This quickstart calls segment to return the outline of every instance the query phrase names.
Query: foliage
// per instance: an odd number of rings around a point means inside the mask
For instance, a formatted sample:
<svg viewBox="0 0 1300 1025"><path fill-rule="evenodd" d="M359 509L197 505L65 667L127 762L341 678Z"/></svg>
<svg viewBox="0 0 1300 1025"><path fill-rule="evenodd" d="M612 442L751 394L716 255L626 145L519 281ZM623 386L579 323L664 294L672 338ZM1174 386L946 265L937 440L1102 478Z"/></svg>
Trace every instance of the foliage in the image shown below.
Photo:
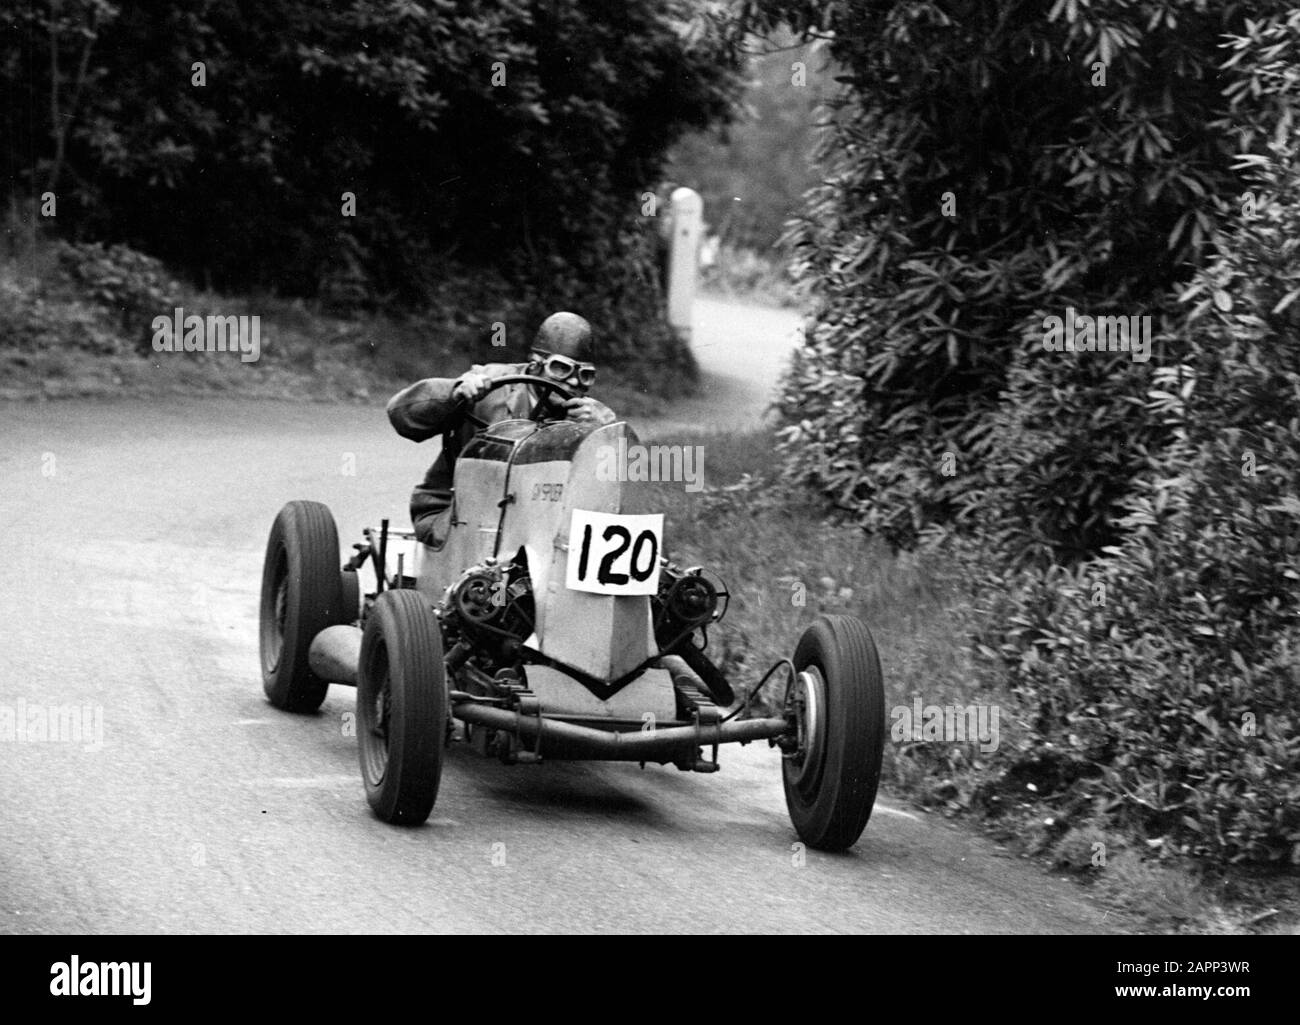
<svg viewBox="0 0 1300 1025"><path fill-rule="evenodd" d="M100 243L76 244L61 243L56 248L59 269L81 297L118 314L122 329L128 338L134 339L138 351L145 355L152 350L151 322L159 315L168 316L179 303L176 283L170 279L160 261L123 245L104 246Z"/></svg>
<svg viewBox="0 0 1300 1025"><path fill-rule="evenodd" d="M780 257L763 252L722 243L714 249L712 262L703 263L700 270L700 285L704 290L736 298L746 302L776 307L793 308L799 306L799 297L789 274L787 265Z"/></svg>
<svg viewBox="0 0 1300 1025"><path fill-rule="evenodd" d="M794 44L788 34L778 34L771 42L754 45L745 59L747 72L742 110L735 123L688 135L673 150L666 174L673 183L689 186L701 194L708 233L718 235L724 246L773 254L786 224L800 210L802 194L817 183L818 172L814 157L822 114L819 107L839 88L832 82L836 72L821 43Z"/></svg>
<svg viewBox="0 0 1300 1025"><path fill-rule="evenodd" d="M1195 268L1238 183L1230 167L1235 140L1216 70L1220 33L1244 25L1245 4L1208 5L1182 0L1057 2L1045 16L1037 3L869 3L850 5L763 3L769 15L815 16L819 27L833 31L832 54L846 69L850 87L838 103L827 177L792 234L796 275L809 284L815 300L804 361L787 383L784 404L787 473L814 486L896 544L912 545L927 528L972 526L970 492L1002 505L1007 521L1029 509L1043 515L1030 524L1053 555L1076 559L1112 542L1126 484L1142 463L1140 451L1162 440L1132 412L1142 374L1118 373L1120 358L1043 353L1043 318L1071 307L1090 314L1152 315L1160 334L1164 295ZM1036 425L1031 452L993 418L1005 396ZM808 465L801 450L824 439L830 446L827 463ZM1091 430L1095 441L1083 457L1059 449ZM1096 421L1115 425L1114 434L1096 438ZM1030 554L1017 540L1006 550L1017 559Z"/></svg>
<svg viewBox="0 0 1300 1025"><path fill-rule="evenodd" d="M940 4L760 4L766 13L836 30L835 54L853 71L831 146L836 168L796 231L797 269L816 297L810 339L785 383L786 477L810 483L867 527L902 545L933 539L967 566L980 587L971 651L986 687L1010 686L1024 730L1011 732L972 798L992 810L1032 783L1062 838L1093 824L1221 863L1300 864L1300 626L1300 177L1296 138L1300 72L1300 14L1284 4L1063 1L1035 20L1024 5ZM1123 354L1045 352L1043 319L1070 306L1091 314L1151 315L1155 342L1149 364ZM1106 63L1107 86L1089 85L1094 59ZM958 200L952 218L940 213L944 191Z"/></svg>
<svg viewBox="0 0 1300 1025"><path fill-rule="evenodd" d="M46 295L37 282L20 280L7 273L0 276L0 336L6 349L19 354L28 363L32 354L49 351L61 351L110 355L129 350L116 326L103 310L89 303L70 301Z"/></svg>
<svg viewBox="0 0 1300 1025"><path fill-rule="evenodd" d="M418 304L461 267L497 277L505 287L560 295L599 322L618 351L682 360L655 307L636 303L630 280L645 272L639 192L658 179L664 152L683 132L726 116L734 85L732 66L716 34L694 23L684 0L564 0L539 6L519 0L360 0L327 6L305 0L181 0L158 9L93 0L0 2L0 150L10 175L5 192L57 193L59 223L79 239L122 241L161 258L194 279L224 290L273 288L289 295L323 295L336 305ZM345 192L355 196L356 216L345 214Z"/></svg>
<svg viewBox="0 0 1300 1025"><path fill-rule="evenodd" d="M1183 295L1191 308L1186 361L1159 376L1148 397L1148 411L1168 422L1175 438L1140 482L1124 525L1128 537L1095 568L1121 606L1107 611L1088 666L1069 658L1053 668L1051 685L1059 696L1097 688L1096 659L1120 661L1126 650L1145 645L1151 653L1125 687L1108 696L1116 707L1103 732L1123 755L1107 764L1101 785L1123 814L1140 818L1147 829L1157 824L1193 850L1230 861L1300 862L1300 626L1300 483L1294 470L1300 461L1300 323L1300 167L1296 144L1282 132L1269 157L1249 160L1264 208L1218 241L1219 254ZM1300 12L1289 19L1291 54L1300 43Z"/></svg>
<svg viewBox="0 0 1300 1025"><path fill-rule="evenodd" d="M1183 314L1171 361L1154 372L1143 397L1141 413L1170 439L1147 458L1124 501L1123 540L1073 575L1061 568L987 581L990 592L1005 595L990 612L981 649L995 674L1009 673L1014 688L1036 712L1035 751L1021 750L1012 762L1052 751L1074 767L1063 790L1071 808L1098 810L1113 821L1193 853L1228 862L1300 863L1300 662L1300 477L1300 345L1300 163L1291 112L1299 91L1300 11L1253 24L1229 42L1228 69L1244 69L1227 95L1256 97L1242 128L1242 141L1266 150L1239 159L1252 198L1243 217L1214 236L1214 256L1177 298Z"/></svg>
<svg viewBox="0 0 1300 1025"><path fill-rule="evenodd" d="M505 289L498 277L462 271L442 284L446 298L417 313L351 312L345 317L334 314L321 302L259 294L223 295L160 278L155 260L125 248L48 242L38 233L16 258L0 261L0 399L102 396L151 398L221 393L296 401L361 401L372 407L419 377L458 374L474 362L521 359L536 323L534 306L521 303L517 290ZM260 317L262 345L259 361L249 364L223 353L158 354L152 348L151 318L179 307L198 317L251 314ZM595 392L615 410L634 420L657 413L661 402L648 393L670 394L686 385L681 367L636 363L599 376ZM488 312L505 326L504 338L464 311L469 307Z"/></svg>
<svg viewBox="0 0 1300 1025"><path fill-rule="evenodd" d="M0 282L0 339L12 350L25 353L49 351L105 356L151 352L151 322L156 315L168 314L179 303L177 283L167 277L159 261L122 245L58 243L51 246L40 245L26 254L24 260L4 263Z"/></svg>

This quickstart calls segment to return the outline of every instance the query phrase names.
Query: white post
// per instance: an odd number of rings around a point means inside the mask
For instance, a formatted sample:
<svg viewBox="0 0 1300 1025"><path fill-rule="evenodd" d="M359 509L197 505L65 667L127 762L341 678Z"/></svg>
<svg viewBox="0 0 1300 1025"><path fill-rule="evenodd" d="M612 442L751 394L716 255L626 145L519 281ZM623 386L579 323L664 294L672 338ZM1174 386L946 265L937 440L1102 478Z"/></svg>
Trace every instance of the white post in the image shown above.
<svg viewBox="0 0 1300 1025"><path fill-rule="evenodd" d="M702 199L698 193L688 188L677 188L670 197L672 236L668 267L668 319L670 324L689 345L691 340L693 323L693 307L698 269L698 257L702 228Z"/></svg>

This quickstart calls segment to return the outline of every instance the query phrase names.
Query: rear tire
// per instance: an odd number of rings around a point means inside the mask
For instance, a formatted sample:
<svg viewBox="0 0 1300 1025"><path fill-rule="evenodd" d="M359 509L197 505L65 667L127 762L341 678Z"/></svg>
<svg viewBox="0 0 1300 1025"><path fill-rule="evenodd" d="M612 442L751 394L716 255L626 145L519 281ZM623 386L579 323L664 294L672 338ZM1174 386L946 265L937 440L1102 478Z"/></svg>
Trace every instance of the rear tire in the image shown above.
<svg viewBox="0 0 1300 1025"><path fill-rule="evenodd" d="M364 629L360 659L357 698L360 767L369 805L379 818L391 824L420 825L432 812L439 787L448 722L448 693L440 628L426 599L413 589L386 590L374 603Z"/></svg>
<svg viewBox="0 0 1300 1025"><path fill-rule="evenodd" d="M877 650L867 626L854 616L822 615L803 633L792 659L797 675L788 700L799 705L800 751L783 759L783 780L789 814L800 838L814 849L844 851L858 840L870 817L879 783L886 731L883 682Z"/></svg>
<svg viewBox="0 0 1300 1025"><path fill-rule="evenodd" d="M264 691L274 707L295 712L316 711L325 698L329 683L315 676L308 663L308 652L314 636L326 627L355 620L357 613L345 610L340 578L338 533L331 512L321 503L295 500L284 506L273 523L266 550L261 592L259 643Z"/></svg>

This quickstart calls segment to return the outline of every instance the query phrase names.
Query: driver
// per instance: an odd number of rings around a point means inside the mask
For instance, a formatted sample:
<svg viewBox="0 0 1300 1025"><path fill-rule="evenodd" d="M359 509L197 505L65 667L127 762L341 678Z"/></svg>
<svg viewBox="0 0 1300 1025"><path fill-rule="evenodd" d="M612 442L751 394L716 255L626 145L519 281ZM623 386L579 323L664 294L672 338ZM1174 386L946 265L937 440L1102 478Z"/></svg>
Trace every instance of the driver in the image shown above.
<svg viewBox="0 0 1300 1025"><path fill-rule="evenodd" d="M616 416L606 405L586 395L595 378L591 325L583 318L570 312L556 312L544 320L536 334L529 363L476 365L458 378L432 378L421 380L397 393L388 403L387 414L397 433L418 443L444 434L443 450L412 494L410 513L415 532L420 541L431 545L446 533L437 520L451 505L454 460L461 447L471 439L476 429L465 417L470 412L489 425L508 419L536 418L600 424L614 423ZM554 390L511 383L488 393L494 378L522 374L555 380L577 394L566 401Z"/></svg>

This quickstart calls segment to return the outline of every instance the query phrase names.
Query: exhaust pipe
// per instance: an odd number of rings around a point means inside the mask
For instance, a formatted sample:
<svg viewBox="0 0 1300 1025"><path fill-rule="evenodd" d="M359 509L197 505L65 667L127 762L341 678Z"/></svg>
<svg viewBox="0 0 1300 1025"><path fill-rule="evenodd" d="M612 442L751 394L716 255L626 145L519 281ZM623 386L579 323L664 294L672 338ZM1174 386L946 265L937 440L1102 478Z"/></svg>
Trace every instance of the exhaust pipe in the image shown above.
<svg viewBox="0 0 1300 1025"><path fill-rule="evenodd" d="M338 685L357 686L363 632L359 627L348 625L337 625L326 628L316 635L309 648L308 661L312 672L321 679Z"/></svg>

